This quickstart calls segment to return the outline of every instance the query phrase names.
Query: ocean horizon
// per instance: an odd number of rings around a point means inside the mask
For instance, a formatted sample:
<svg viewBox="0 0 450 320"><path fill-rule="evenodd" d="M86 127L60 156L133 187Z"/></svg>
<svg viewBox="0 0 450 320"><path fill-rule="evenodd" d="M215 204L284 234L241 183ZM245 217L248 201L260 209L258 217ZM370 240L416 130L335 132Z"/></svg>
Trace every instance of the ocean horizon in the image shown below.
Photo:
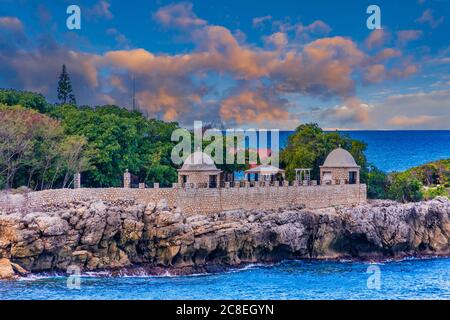
<svg viewBox="0 0 450 320"><path fill-rule="evenodd" d="M339 132L355 139L365 142L367 145L366 155L368 162L374 165L385 172L401 171L433 161L450 158L450 130L345 130ZM280 149L285 146L288 138L294 131L280 131Z"/></svg>

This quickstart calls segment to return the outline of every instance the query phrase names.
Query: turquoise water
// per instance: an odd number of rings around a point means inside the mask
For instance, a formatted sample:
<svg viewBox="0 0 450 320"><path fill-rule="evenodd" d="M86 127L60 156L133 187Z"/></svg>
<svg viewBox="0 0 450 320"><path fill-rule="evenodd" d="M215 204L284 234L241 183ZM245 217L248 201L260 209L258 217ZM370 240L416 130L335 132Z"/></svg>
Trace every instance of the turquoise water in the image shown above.
<svg viewBox="0 0 450 320"><path fill-rule="evenodd" d="M240 270L218 274L169 277L81 277L80 289L67 289L67 277L23 279L16 282L0 282L0 299L450 299L450 258L437 258L435 259L418 259L384 263L373 265L367 263L312 261L290 261L271 266L255 266ZM379 290L376 285L368 289L368 278L376 275L367 272L368 267L379 267Z"/></svg>

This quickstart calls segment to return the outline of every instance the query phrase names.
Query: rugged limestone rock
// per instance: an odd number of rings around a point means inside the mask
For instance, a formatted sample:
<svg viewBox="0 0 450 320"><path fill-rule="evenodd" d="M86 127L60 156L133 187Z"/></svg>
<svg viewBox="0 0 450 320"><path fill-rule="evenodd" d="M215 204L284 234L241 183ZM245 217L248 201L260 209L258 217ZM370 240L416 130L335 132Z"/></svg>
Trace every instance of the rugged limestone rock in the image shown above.
<svg viewBox="0 0 450 320"><path fill-rule="evenodd" d="M390 201L374 201L368 204L350 208L330 208L311 211L300 207L266 211L230 211L212 215L184 215L178 208L169 208L165 201L140 205L131 200L108 202L97 201L85 202L71 202L48 206L44 212L24 212L23 208L0 213L0 278L10 278L32 272L58 271L63 273L70 266L75 265L86 271L107 269L120 273L137 270L152 273L164 272L168 269L175 273L184 273L217 270L246 263L279 261L285 259L331 259L335 258L370 259L400 258L406 256L437 255L449 255L450 221L450 201L446 198L438 198L431 201L407 204L401 204Z"/></svg>
<svg viewBox="0 0 450 320"><path fill-rule="evenodd" d="M0 279L12 279L16 277L13 267L11 263L8 259L3 258L1 259L0 260Z"/></svg>

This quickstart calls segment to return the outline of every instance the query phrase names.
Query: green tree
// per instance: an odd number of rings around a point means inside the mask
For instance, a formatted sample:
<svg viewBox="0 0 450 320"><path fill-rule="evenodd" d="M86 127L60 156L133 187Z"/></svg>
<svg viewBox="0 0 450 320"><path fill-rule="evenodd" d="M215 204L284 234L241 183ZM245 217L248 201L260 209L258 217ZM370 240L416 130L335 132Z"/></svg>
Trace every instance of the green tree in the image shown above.
<svg viewBox="0 0 450 320"><path fill-rule="evenodd" d="M60 103L61 104L76 104L76 100L74 95L72 91L72 87L69 75L66 69L65 63L64 65L63 63L62 70L62 71L59 77L57 92L57 96Z"/></svg>
<svg viewBox="0 0 450 320"><path fill-rule="evenodd" d="M142 182L159 182L163 186L169 185L177 179L176 167L171 162L170 153L174 145L170 138L173 131L179 126L175 123L167 123L153 119L147 120L139 112L132 112L116 106L100 106L95 108L79 108L69 105L62 105L55 108L53 115L62 121L66 134L71 135L77 135L85 137L88 143L89 154L91 154L91 169L84 173L83 182L86 186L97 187L105 187L120 186L122 182L123 172L127 169Z"/></svg>
<svg viewBox="0 0 450 320"><path fill-rule="evenodd" d="M77 136L65 135L59 121L33 110L18 106L11 107L0 105L0 119L2 124L0 128L0 180L4 188L13 188L21 186L27 186L34 189L44 189L58 186L63 187L68 185L69 176L77 170L85 168L89 160L85 150L86 142L84 138Z"/></svg>
<svg viewBox="0 0 450 320"><path fill-rule="evenodd" d="M30 108L38 111L42 113L48 112L51 108L51 104L47 102L42 94L35 93L26 91L19 91L11 89L0 89L0 103L9 106L13 106L20 105L26 108Z"/></svg>
<svg viewBox="0 0 450 320"><path fill-rule="evenodd" d="M360 141L352 139L346 135L338 132L325 132L316 124L303 124L296 128L295 132L289 136L286 147L281 151L280 158L283 166L285 167L288 180L293 180L295 177L295 168L311 168L312 179L319 180L319 168L324 162L326 157L331 151L339 146L349 151L355 159L356 163L361 166L361 179L364 183L367 178L366 158L364 152L366 148L366 144Z"/></svg>
<svg viewBox="0 0 450 320"><path fill-rule="evenodd" d="M373 165L369 165L367 173L367 194L368 198L375 199L386 199L388 195L387 196L388 180L388 175L384 172Z"/></svg>
<svg viewBox="0 0 450 320"><path fill-rule="evenodd" d="M403 172L401 173L394 173L390 175L390 183L388 189L388 194L389 198L397 201L404 202L415 202L419 201L423 199L423 195L422 188L423 187L422 183L409 172Z"/></svg>

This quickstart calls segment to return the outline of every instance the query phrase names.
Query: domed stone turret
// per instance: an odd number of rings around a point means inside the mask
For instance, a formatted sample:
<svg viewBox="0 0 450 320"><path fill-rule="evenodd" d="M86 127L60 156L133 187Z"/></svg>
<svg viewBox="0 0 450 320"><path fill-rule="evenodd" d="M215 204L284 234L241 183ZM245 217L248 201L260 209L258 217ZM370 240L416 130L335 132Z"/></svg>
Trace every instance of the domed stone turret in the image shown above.
<svg viewBox="0 0 450 320"><path fill-rule="evenodd" d="M359 174L360 166L358 166L352 155L346 150L340 147L333 150L327 157L324 163L320 168L320 179L322 184L359 184Z"/></svg>
<svg viewBox="0 0 450 320"><path fill-rule="evenodd" d="M186 171L218 170L212 158L208 155L200 151L196 151L188 156L185 160L181 169L181 170Z"/></svg>
<svg viewBox="0 0 450 320"><path fill-rule="evenodd" d="M352 155L346 150L339 147L339 148L333 150L327 157L322 167L340 167L344 168L349 167L358 167Z"/></svg>
<svg viewBox="0 0 450 320"><path fill-rule="evenodd" d="M208 155L200 151L196 151L188 156L185 160L181 169L178 170L178 181L181 186L186 187L215 187L219 186L220 180L220 175L221 171L217 168L212 158Z"/></svg>

